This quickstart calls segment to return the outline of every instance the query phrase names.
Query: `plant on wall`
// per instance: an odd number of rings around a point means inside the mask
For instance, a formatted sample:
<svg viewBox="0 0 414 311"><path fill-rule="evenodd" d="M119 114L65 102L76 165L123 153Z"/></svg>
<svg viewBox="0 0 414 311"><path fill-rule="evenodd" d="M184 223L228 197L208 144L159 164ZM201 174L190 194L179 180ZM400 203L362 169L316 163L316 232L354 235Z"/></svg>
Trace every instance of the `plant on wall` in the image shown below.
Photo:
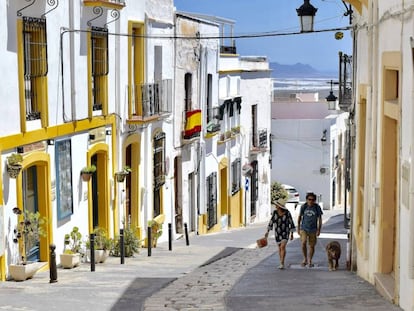
<svg viewBox="0 0 414 311"><path fill-rule="evenodd" d="M14 153L7 157L7 172L10 178L16 178L22 169L22 165L21 163L23 160L22 154Z"/></svg>
<svg viewBox="0 0 414 311"><path fill-rule="evenodd" d="M131 173L132 170L131 169L129 166L124 166L124 168L122 170L115 173L116 181L118 182L122 182L124 181L126 176Z"/></svg>

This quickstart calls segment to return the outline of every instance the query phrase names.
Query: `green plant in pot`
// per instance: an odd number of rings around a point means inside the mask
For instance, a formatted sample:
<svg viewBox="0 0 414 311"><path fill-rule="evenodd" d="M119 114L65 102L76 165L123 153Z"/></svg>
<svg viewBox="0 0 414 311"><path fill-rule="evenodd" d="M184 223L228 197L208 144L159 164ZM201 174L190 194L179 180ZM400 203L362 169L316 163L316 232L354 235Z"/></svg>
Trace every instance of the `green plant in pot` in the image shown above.
<svg viewBox="0 0 414 311"><path fill-rule="evenodd" d="M26 210L22 211L19 207L13 208L13 213L18 216L18 222L13 232L14 234L13 242L18 244L19 252L19 259L18 263L9 265L9 272L13 280L22 281L32 277L36 272L47 263L29 261L28 259L31 255L39 250L40 242L40 238L47 235L45 228L48 220L38 212L34 212Z"/></svg>
<svg viewBox="0 0 414 311"><path fill-rule="evenodd" d="M82 245L82 235L80 232L78 227L74 226L71 232L65 235L64 240L64 249L63 254L60 255L60 263L63 268L74 268L80 264Z"/></svg>
<svg viewBox="0 0 414 311"><path fill-rule="evenodd" d="M85 181L89 181L93 174L94 173L96 172L96 166L92 164L92 165L82 168L81 172L81 176L84 182Z"/></svg>
<svg viewBox="0 0 414 311"><path fill-rule="evenodd" d="M129 224L125 227L124 228L123 232L124 242L124 249L125 251L124 256L127 257L132 257L135 253L139 253L140 244L141 242L139 238L138 237L138 228L134 228ZM116 256L121 256L120 236L117 236L114 240L113 249L112 247L111 255Z"/></svg>
<svg viewBox="0 0 414 311"><path fill-rule="evenodd" d="M109 255L110 250L112 249L113 241L112 239L108 237L108 233L107 232L104 228L100 227L96 227L93 231L94 237L94 248L95 262L100 263L106 262L105 261ZM86 242L86 246L87 250L91 251L90 242L90 237ZM90 259L90 255L89 253L89 257Z"/></svg>
<svg viewBox="0 0 414 311"><path fill-rule="evenodd" d="M131 173L132 170L131 169L129 166L124 166L124 168L122 170L115 173L115 177L117 182L122 182L124 181L126 176Z"/></svg>

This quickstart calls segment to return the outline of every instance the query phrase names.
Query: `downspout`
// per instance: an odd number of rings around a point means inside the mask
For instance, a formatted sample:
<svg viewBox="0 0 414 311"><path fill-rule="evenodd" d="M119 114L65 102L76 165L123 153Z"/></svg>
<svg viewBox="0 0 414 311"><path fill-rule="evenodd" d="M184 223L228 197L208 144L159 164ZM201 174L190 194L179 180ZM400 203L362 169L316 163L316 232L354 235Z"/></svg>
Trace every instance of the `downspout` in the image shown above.
<svg viewBox="0 0 414 311"><path fill-rule="evenodd" d="M70 96L71 106L71 120L76 120L76 102L75 97L76 93L75 82L75 59L74 52L75 54L74 41L74 36L75 34L72 30L69 35L70 39L70 88L71 92ZM69 28L70 30L74 29L74 14L73 1L68 1L69 7ZM63 111L63 115L65 116L65 111ZM63 60L62 58L62 62L63 64ZM63 88L62 91L63 93Z"/></svg>

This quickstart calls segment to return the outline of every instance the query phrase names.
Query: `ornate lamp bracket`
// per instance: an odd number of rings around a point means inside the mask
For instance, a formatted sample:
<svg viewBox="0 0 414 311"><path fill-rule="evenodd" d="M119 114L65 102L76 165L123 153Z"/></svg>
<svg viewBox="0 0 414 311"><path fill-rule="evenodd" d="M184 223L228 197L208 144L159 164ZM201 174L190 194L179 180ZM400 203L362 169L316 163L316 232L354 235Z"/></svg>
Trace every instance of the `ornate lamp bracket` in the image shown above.
<svg viewBox="0 0 414 311"><path fill-rule="evenodd" d="M102 7L98 6L97 6L93 8L93 13L97 16L91 19L92 20L87 21L87 25L89 26L92 26L92 21L93 21L99 18L103 15L103 11Z"/></svg>
<svg viewBox="0 0 414 311"><path fill-rule="evenodd" d="M22 11L31 6L37 1L35 0L26 0L26 2L30 2L29 4L22 8L17 11L17 16L21 17L23 15L22 12Z"/></svg>
<svg viewBox="0 0 414 311"><path fill-rule="evenodd" d="M113 19L104 24L104 28L105 27L109 24L113 22L114 22L120 18L120 14L118 10L114 9L113 9L110 14Z"/></svg>
<svg viewBox="0 0 414 311"><path fill-rule="evenodd" d="M58 7L59 3L59 0L47 0L47 4L50 6L52 6L52 8L48 11L41 15L42 19L43 18L49 13Z"/></svg>

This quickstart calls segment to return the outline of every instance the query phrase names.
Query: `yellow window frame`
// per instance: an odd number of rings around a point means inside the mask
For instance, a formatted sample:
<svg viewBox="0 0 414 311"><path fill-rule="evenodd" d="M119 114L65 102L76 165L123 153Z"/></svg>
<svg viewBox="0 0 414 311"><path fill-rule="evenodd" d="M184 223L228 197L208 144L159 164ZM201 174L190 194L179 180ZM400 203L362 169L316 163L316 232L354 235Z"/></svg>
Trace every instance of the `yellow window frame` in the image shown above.
<svg viewBox="0 0 414 311"><path fill-rule="evenodd" d="M102 115L108 115L108 76L109 70L108 31L104 28L92 27L88 40L89 44L88 55L88 106L89 116L91 119L93 115L93 111L100 110L102 111Z"/></svg>
<svg viewBox="0 0 414 311"><path fill-rule="evenodd" d="M129 102L128 109L128 115L130 120L134 116L143 116L142 97L141 86L144 82L145 76L144 77L145 45L145 38L144 40L145 32L144 23L130 21L128 27L129 40L128 41L128 66L129 70L128 79L128 86L129 84L128 93Z"/></svg>
<svg viewBox="0 0 414 311"><path fill-rule="evenodd" d="M40 119L42 127L48 127L48 95L47 80L48 66L47 47L46 20L42 18L23 17L17 21L18 62L19 84L19 99L21 115L20 120L22 132L27 132L27 127L26 122L28 121ZM28 92L30 95L30 101L27 97Z"/></svg>

